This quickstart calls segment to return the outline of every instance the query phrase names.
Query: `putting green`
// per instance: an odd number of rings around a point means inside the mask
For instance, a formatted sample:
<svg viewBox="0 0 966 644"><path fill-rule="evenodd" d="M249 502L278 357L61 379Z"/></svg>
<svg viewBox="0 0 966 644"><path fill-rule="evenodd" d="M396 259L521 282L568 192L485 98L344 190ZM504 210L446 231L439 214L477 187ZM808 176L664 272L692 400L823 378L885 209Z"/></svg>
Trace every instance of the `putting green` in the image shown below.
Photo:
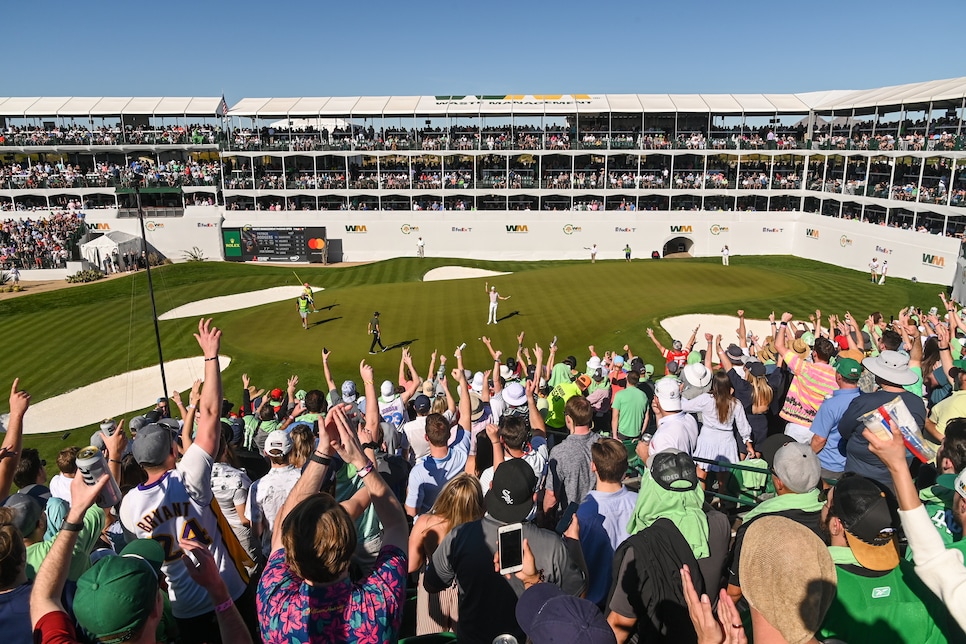
<svg viewBox="0 0 966 644"><path fill-rule="evenodd" d="M858 317L879 309L887 315L910 303L926 308L937 303L939 287L893 279L883 286L870 285L865 274L794 257L736 257L730 267L722 267L716 258L651 261L491 262L450 259L399 259L356 267L300 267L300 278L326 289L315 296L320 312L309 315L310 330L302 330L294 299L215 315L216 324L224 329L223 352L233 360L224 374L226 398L239 402L242 373L249 373L256 387L284 387L287 376L299 374L301 388L325 388L319 357L323 345L333 351L331 363L336 381L357 377L360 359L372 361L378 379L396 379L401 346L410 346L418 370L425 375L433 348L449 354L462 342L467 342L467 366L478 370L489 365L490 358L477 338L487 334L498 348L515 353L517 333L525 331L528 346L537 341L546 347L555 335L562 355L585 356L589 343L600 351L620 349L625 343L651 363L661 360L643 330L652 326L664 342L670 341L659 325L664 318L689 313L732 314L741 307L749 318L765 318L770 311L790 310L803 319L818 306L826 313L850 311ZM0 301L0 336L6 341L1 380L9 383L15 376L39 400L157 362L145 273L88 286ZM297 284L290 268L220 263L191 263L159 268L154 273L159 312L206 298ZM499 302L500 325L486 326L488 299L484 291L485 278L423 283L422 276L431 269L453 265L513 273L489 279L508 300ZM183 319L160 322L165 360L196 356L198 348L191 334L198 321ZM366 325L374 310L380 310L384 344L394 349L369 357ZM25 442L43 447L47 455L74 441L61 442L60 436L30 436Z"/></svg>

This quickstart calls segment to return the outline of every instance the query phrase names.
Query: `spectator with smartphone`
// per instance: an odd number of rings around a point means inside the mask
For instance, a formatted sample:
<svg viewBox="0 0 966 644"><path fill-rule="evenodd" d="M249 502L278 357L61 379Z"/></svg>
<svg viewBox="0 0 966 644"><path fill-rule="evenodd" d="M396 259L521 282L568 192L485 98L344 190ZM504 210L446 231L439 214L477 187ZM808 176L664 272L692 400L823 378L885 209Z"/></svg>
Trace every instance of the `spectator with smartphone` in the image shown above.
<svg viewBox="0 0 966 644"><path fill-rule="evenodd" d="M427 592L438 592L448 587L455 581L459 589L460 620L457 628L457 637L460 642L490 644L498 635L511 634L523 642L524 635L513 612L525 585L517 577L505 578L493 567L500 527L522 522L522 537L528 541L536 557L536 568L543 571L544 581L557 585L568 595L579 595L587 588L579 542L574 538L561 539L556 533L539 528L526 520L534 506L537 480L530 465L521 459L511 459L495 470L492 488L485 494L486 515L481 519L458 526L447 535L433 554L423 582Z"/></svg>

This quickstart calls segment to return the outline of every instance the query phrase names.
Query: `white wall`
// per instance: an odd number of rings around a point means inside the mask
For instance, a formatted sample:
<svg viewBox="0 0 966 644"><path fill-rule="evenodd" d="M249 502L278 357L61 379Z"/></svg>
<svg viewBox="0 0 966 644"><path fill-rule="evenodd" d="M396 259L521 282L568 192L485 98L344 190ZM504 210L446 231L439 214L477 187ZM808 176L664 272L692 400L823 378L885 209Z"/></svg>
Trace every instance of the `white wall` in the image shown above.
<svg viewBox="0 0 966 644"><path fill-rule="evenodd" d="M394 212L380 211L226 211L221 207L189 206L183 218L146 218L147 241L174 261L181 261L184 251L198 245L208 259L223 259L221 226L236 228L247 226L326 226L328 239L341 239L344 261L368 261L415 255L417 237L424 237L427 255L492 260L588 259L587 248L596 242L601 260L622 258L624 244L630 244L635 258L645 258L674 237L685 236L694 242L691 252L696 256L719 256L722 247L727 244L737 264L741 255L794 255L866 272L872 257L888 261L890 276L946 285L952 284L960 251L960 240L809 213L788 212L608 211L525 212L495 211ZM138 219L117 219L117 210L88 210L87 223L100 231L119 230L140 236Z"/></svg>
<svg viewBox="0 0 966 644"><path fill-rule="evenodd" d="M425 238L427 255L498 260L584 259L590 256L585 248L597 243L601 259L622 258L625 243L630 244L635 258L648 257L673 237L684 236L694 241L693 256L718 256L726 243L733 256L792 254L866 272L872 257L889 261L889 275L932 283L951 284L961 243L956 239L806 213L788 212L700 212L694 211L518 212L496 211L393 212L371 211L283 212L227 212L225 226L325 225L329 239L342 239L345 261L378 260L415 254L417 236Z"/></svg>
<svg viewBox="0 0 966 644"><path fill-rule="evenodd" d="M174 262L183 261L184 252L195 246L199 247L208 259L217 260L223 259L223 248L220 229L222 208L213 206L187 206L184 217L163 217L155 218L145 215L145 230L148 243ZM140 224L138 218L117 218L117 209L97 209L85 211L87 224L96 232L106 232L118 230L141 237Z"/></svg>

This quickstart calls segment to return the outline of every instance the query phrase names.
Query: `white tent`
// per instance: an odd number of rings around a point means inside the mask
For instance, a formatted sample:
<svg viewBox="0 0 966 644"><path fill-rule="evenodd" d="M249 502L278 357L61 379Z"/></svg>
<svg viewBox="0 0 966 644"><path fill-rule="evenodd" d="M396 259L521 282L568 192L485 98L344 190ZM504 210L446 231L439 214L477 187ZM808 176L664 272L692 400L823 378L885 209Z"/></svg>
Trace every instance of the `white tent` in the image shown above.
<svg viewBox="0 0 966 644"><path fill-rule="evenodd" d="M120 255L130 252L140 256L141 250L141 238L121 231L112 231L82 244L81 249L82 257L101 269L103 259L116 252Z"/></svg>

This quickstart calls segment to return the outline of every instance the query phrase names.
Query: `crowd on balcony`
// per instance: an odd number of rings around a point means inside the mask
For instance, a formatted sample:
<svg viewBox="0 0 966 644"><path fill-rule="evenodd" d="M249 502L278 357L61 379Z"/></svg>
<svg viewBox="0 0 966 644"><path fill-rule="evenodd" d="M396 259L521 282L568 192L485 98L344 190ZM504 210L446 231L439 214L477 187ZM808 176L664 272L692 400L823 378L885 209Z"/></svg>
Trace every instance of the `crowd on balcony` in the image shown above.
<svg viewBox="0 0 966 644"><path fill-rule="evenodd" d="M221 127L207 124L200 124L157 126L112 126L88 127L71 123L48 126L18 126L10 125L0 130L0 146L30 147L35 146L86 146L155 145L217 145L224 139Z"/></svg>
<svg viewBox="0 0 966 644"><path fill-rule="evenodd" d="M41 189L120 187L134 187L217 186L220 182L220 164L215 162L181 161L172 161L157 163L136 159L129 165L104 162L98 163L92 162L85 166L58 161L29 164L18 162L7 164L0 162L0 189Z"/></svg>

